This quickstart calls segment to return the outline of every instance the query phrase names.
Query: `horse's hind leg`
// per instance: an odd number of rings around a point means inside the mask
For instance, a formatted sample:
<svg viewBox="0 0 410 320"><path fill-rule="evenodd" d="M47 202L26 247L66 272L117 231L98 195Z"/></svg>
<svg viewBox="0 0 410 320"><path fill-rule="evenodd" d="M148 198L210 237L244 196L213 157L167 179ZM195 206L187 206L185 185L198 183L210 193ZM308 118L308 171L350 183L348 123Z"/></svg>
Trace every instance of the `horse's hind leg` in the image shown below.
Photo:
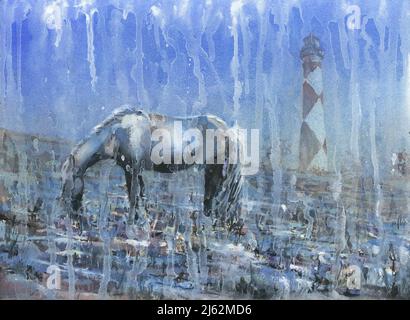
<svg viewBox="0 0 410 320"><path fill-rule="evenodd" d="M137 177L137 182L136 182L138 185L136 197L136 209L135 220L137 220L143 216L144 216L145 212L145 186L143 178L143 176L140 171L140 173Z"/></svg>
<svg viewBox="0 0 410 320"><path fill-rule="evenodd" d="M139 197L141 198L145 198L145 185L143 179L143 177L140 173L138 176L139 192Z"/></svg>

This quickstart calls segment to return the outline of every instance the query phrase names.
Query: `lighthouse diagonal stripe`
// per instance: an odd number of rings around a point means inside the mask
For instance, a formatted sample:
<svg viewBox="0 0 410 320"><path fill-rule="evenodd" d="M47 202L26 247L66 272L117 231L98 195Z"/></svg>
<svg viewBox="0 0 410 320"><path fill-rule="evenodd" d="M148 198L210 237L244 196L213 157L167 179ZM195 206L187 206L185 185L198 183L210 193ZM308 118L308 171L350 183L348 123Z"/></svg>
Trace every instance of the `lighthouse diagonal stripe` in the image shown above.
<svg viewBox="0 0 410 320"><path fill-rule="evenodd" d="M309 165L308 169L314 169L314 168L318 169L327 168L327 156L325 151L322 147L316 154L313 159Z"/></svg>
<svg viewBox="0 0 410 320"><path fill-rule="evenodd" d="M317 95L319 95L321 94L323 90L322 73L321 68L317 67L314 70L307 75L306 80L310 85Z"/></svg>
<svg viewBox="0 0 410 320"><path fill-rule="evenodd" d="M318 101L319 97L309 83L305 80L304 84L303 85L303 118L305 119L313 107L316 103Z"/></svg>
<svg viewBox="0 0 410 320"><path fill-rule="evenodd" d="M326 136L326 134L324 122L324 112L322 104L320 100L319 99L305 119L305 121L313 132L315 133L316 137L322 145L324 143Z"/></svg>
<svg viewBox="0 0 410 320"><path fill-rule="evenodd" d="M323 144L318 140L316 135L306 122L303 122L301 127L300 148L300 168L303 170L307 169L317 153L321 149Z"/></svg>

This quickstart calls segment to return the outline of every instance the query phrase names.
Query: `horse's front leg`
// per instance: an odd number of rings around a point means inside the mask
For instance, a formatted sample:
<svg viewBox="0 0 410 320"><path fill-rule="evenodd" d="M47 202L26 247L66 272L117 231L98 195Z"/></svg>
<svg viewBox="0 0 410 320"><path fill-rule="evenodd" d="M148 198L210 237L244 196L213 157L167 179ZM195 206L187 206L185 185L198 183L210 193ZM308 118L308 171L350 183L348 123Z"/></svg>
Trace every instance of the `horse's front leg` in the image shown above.
<svg viewBox="0 0 410 320"><path fill-rule="evenodd" d="M133 225L136 221L140 225L144 224L146 219L145 214L143 199L145 198L144 191L144 183L142 175L140 169L136 169L131 172L126 172L126 179L127 187L129 195L130 209L128 219L128 225Z"/></svg>
<svg viewBox="0 0 410 320"><path fill-rule="evenodd" d="M133 225L135 221L136 212L137 204L137 194L136 190L138 187L134 177L134 172L126 172L125 177L126 177L126 181L128 192L129 204L128 225Z"/></svg>

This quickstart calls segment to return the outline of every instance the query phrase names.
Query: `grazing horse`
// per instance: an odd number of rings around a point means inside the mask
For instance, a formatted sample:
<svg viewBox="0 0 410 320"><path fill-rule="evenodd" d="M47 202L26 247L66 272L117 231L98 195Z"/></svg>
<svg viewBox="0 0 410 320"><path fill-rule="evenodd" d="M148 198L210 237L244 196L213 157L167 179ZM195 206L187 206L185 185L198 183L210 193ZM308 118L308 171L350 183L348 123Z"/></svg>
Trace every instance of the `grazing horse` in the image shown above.
<svg viewBox="0 0 410 320"><path fill-rule="evenodd" d="M181 162L175 163L175 154L181 146L173 143L170 149L164 149L163 153L171 152L172 163L157 163L152 160L151 153L154 147L153 134L156 129L165 129L170 133L172 139L176 139L174 130L171 128L176 121L180 123L183 130L198 129L204 138L207 128L224 132L229 128L224 122L215 116L195 116L180 118L145 112L128 106L115 110L112 115L95 128L89 136L74 147L62 167L62 186L61 201L72 217L81 217L82 200L84 189L84 176L87 169L102 160L112 159L122 168L124 173L130 206L128 224L132 225L139 218L138 209L139 202L144 195L144 182L143 173L146 169L162 173L171 173L186 169L192 166L197 166L204 174L205 181L203 206L204 214L218 219L229 228L238 221L238 198L240 194L242 185L241 167L239 162L229 164L228 147L236 145L236 152L240 154L241 150L241 144L239 140L235 141L228 135L224 137L225 143L223 148L214 148L211 155L203 142L201 146L206 159L201 163L187 163L184 158Z"/></svg>

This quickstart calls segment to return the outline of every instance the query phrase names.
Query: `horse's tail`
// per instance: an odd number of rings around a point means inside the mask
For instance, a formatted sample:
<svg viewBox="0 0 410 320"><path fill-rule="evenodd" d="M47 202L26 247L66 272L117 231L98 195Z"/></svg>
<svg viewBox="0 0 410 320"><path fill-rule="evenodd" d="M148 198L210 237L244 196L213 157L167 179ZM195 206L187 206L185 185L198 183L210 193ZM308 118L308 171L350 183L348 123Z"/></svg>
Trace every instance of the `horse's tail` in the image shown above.
<svg viewBox="0 0 410 320"><path fill-rule="evenodd" d="M240 199L243 185L242 166L241 160L243 156L241 155L244 151L243 145L243 141L241 140L239 135L233 137L233 142L231 139L231 143L234 143L236 147L235 149L238 158L236 163L230 166L230 174L231 178L230 184L231 184L229 196L229 204L228 211L233 210L235 216L239 216L236 211L238 211L238 206L232 207L233 203L234 204L240 205ZM235 128L236 130L239 128Z"/></svg>
<svg viewBox="0 0 410 320"><path fill-rule="evenodd" d="M221 208L220 208L223 213L224 218L228 224L228 225L232 226L240 219L241 207L241 195L243 183L242 171L242 167L240 162L238 158L235 163L229 163L228 159L227 157L223 170L226 177L225 181L223 182L222 191L218 196L217 201ZM241 156L242 148L242 142L238 139L236 135L232 135L234 136L229 136L229 144L234 143L235 147L232 149L236 153L239 159Z"/></svg>
<svg viewBox="0 0 410 320"><path fill-rule="evenodd" d="M237 165L232 165L232 171L231 173L232 177L230 180L230 190L228 195L227 208L226 208L228 219L232 221L237 221L240 219L241 203L241 195L243 183L243 178L241 174L241 168L240 164L235 164Z"/></svg>

